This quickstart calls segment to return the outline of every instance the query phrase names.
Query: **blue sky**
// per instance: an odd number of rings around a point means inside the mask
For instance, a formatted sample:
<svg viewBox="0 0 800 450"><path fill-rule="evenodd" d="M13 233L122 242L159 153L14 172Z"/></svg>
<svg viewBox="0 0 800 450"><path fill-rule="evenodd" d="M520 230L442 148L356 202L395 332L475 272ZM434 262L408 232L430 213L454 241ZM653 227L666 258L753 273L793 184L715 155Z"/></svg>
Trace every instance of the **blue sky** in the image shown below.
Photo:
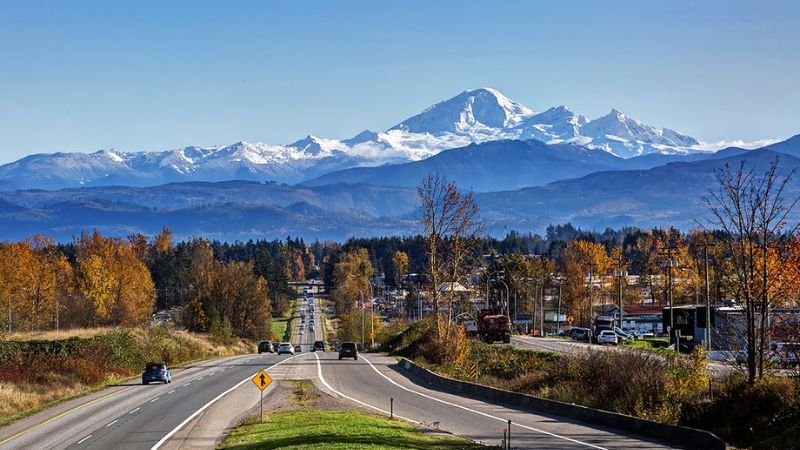
<svg viewBox="0 0 800 450"><path fill-rule="evenodd" d="M509 2L491 6L486 2L445 1L393 2L280 2L107 2L24 1L0 3L0 164L37 152L90 151L113 147L126 151L158 150L188 145L228 144L240 140L287 143L309 134L344 139L364 129L382 130L464 89L489 86L538 111L561 104L594 119L614 107L649 124L677 129L703 140L785 138L800 132L800 2L677 1Z"/></svg>

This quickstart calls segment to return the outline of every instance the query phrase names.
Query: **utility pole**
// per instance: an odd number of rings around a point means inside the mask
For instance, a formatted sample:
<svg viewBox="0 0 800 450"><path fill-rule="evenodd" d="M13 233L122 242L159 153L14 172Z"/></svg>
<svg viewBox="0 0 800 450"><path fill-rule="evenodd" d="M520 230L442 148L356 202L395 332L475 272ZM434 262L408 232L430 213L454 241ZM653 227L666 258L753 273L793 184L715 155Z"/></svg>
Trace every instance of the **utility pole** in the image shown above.
<svg viewBox="0 0 800 450"><path fill-rule="evenodd" d="M560 325L561 305L562 291L563 279L559 277L558 279L559 289L558 294L557 327L557 333L560 332Z"/></svg>
<svg viewBox="0 0 800 450"><path fill-rule="evenodd" d="M678 248L674 243L671 234L668 238L668 242L665 246L667 253L667 259L664 263L667 270L668 283L667 284L667 298L670 317L669 318L668 334L670 343L672 343L675 337L674 322L674 313L672 280L672 268L678 264L672 257L673 255L672 251ZM676 348L679 348L679 343L676 341Z"/></svg>
<svg viewBox="0 0 800 450"><path fill-rule="evenodd" d="M704 261L705 283L706 309L706 349L709 353L711 350L711 331L712 327L711 320L711 312L710 289L709 280L708 257L708 248L707 235L704 231Z"/></svg>
<svg viewBox="0 0 800 450"><path fill-rule="evenodd" d="M624 308L622 286L622 278L627 276L627 271L623 271L622 268L623 258L622 251L620 248L620 253L618 262L618 266L617 270L615 274L618 278L618 290L619 312L619 326L621 330L623 328L624 312Z"/></svg>
<svg viewBox="0 0 800 450"><path fill-rule="evenodd" d="M589 329L590 343L593 337L592 327L593 317L592 319L593 311L593 269L594 263L590 261L589 266L589 325Z"/></svg>

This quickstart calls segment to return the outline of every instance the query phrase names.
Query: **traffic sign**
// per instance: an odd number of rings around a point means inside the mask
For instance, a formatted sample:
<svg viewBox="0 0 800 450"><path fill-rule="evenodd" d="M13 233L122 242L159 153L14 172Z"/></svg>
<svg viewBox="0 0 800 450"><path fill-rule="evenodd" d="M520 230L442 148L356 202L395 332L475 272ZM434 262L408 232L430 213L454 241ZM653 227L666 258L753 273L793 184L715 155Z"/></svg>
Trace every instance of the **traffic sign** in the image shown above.
<svg viewBox="0 0 800 450"><path fill-rule="evenodd" d="M572 315L568 315L570 316L567 316L567 320L566 320L569 325L571 325L574 321L574 317Z"/></svg>
<svg viewBox="0 0 800 450"><path fill-rule="evenodd" d="M271 378L263 369L252 378L252 382L262 391L272 382Z"/></svg>

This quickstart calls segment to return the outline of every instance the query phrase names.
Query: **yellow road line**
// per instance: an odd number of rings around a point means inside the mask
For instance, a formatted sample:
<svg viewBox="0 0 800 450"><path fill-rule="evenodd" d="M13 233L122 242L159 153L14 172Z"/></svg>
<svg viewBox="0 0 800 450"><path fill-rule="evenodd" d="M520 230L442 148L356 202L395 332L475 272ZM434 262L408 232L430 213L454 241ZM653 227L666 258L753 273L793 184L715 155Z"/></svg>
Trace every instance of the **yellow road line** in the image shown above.
<svg viewBox="0 0 800 450"><path fill-rule="evenodd" d="M131 389L135 386L131 386L111 393L88 402L71 409L55 416L47 420L22 431L0 442L0 446L11 441L38 428L56 420L66 415L81 409L87 406L115 395Z"/></svg>

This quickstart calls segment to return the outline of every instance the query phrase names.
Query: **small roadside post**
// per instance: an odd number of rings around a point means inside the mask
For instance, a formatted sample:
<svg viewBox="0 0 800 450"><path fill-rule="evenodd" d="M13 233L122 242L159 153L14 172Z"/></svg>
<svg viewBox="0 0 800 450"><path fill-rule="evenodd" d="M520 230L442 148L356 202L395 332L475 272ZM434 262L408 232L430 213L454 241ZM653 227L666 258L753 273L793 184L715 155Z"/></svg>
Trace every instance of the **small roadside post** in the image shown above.
<svg viewBox="0 0 800 450"><path fill-rule="evenodd" d="M271 377L263 370L261 370L252 378L252 382L260 389L260 422L264 423L263 422L263 392L266 388L272 381Z"/></svg>

